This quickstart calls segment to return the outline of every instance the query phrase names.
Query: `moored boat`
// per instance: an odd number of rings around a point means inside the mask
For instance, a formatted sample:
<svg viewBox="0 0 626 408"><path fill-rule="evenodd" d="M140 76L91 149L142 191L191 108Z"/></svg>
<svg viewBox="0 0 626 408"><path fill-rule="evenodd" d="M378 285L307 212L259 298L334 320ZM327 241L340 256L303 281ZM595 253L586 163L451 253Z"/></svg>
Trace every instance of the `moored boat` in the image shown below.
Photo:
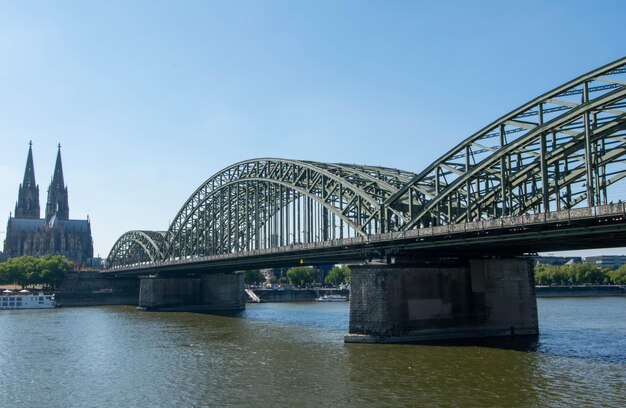
<svg viewBox="0 0 626 408"><path fill-rule="evenodd" d="M334 294L329 294L327 295L323 295L315 299L315 301L322 302L344 302L349 300L346 296Z"/></svg>
<svg viewBox="0 0 626 408"><path fill-rule="evenodd" d="M43 294L45 293L34 294L26 290L22 290L16 293L16 292L9 290L4 290L0 295L0 310L17 309L43 309L54 308L56 305L54 294L49 295Z"/></svg>

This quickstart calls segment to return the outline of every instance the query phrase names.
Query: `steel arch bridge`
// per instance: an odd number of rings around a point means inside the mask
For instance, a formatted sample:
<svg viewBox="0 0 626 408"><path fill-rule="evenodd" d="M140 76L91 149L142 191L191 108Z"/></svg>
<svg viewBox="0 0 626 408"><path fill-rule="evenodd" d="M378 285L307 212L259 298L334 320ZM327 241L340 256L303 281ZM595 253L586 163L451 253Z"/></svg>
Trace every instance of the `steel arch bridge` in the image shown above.
<svg viewBox="0 0 626 408"><path fill-rule="evenodd" d="M361 236L527 214L537 214L566 209L602 205L610 202L614 185L626 176L626 57L585 74L534 99L496 120L464 140L418 174L396 169L380 167L265 158L244 161L225 168L204 182L186 201L166 232L132 231L126 233L115 243L107 259L107 268L160 260L214 255Z"/></svg>
<svg viewBox="0 0 626 408"><path fill-rule="evenodd" d="M141 263L150 262L155 262L163 259L163 248L165 248L165 240L166 232L142 231L137 230L127 232L117 241L111 250L107 258L107 265L111 267Z"/></svg>

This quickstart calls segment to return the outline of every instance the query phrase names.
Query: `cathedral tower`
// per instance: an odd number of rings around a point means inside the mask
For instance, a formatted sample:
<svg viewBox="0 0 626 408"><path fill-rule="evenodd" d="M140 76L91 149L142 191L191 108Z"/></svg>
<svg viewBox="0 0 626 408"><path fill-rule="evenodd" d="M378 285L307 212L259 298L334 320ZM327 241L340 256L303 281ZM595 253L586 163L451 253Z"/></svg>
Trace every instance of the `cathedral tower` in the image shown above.
<svg viewBox="0 0 626 408"><path fill-rule="evenodd" d="M4 253L9 257L16 257L25 255L42 256L47 254L64 256L78 264L83 264L93 257L93 241L91 235L91 227L89 219L85 220L69 220L68 193L64 181L60 149L60 144L57 154L56 163L46 202L46 218L40 218L39 189L35 182L31 141L29 150L23 183L19 187L18 201L15 210L15 216L10 216L7 225L4 246Z"/></svg>
<svg viewBox="0 0 626 408"><path fill-rule="evenodd" d="M29 144L29 149L23 182L19 187L18 198L15 209L15 217L24 218L33 218L38 219L40 216L39 193L39 188L35 181L34 166L32 152L32 140Z"/></svg>
<svg viewBox="0 0 626 408"><path fill-rule="evenodd" d="M60 150L61 146L59 143L55 167L53 177L48 192L46 208L46 221L50 221L54 217L59 220L69 220L68 190L64 183L62 164Z"/></svg>

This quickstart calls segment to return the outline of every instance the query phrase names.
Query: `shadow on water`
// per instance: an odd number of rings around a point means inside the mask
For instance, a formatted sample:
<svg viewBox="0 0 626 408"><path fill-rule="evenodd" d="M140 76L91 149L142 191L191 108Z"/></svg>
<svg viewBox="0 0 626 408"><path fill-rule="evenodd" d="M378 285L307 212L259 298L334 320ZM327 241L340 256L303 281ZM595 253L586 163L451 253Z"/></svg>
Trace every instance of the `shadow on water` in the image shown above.
<svg viewBox="0 0 626 408"><path fill-rule="evenodd" d="M462 339L428 340L409 342L403 342L398 344L407 345L435 346L450 347L482 347L525 352L535 352L540 351L540 346L539 335L514 335L512 336ZM209 315L239 319L249 319L251 314L246 310L241 311L222 311L202 312L204 311L193 312L194 314ZM302 325L309 326L311 322L300 322ZM269 317L268 320L273 320Z"/></svg>
<svg viewBox="0 0 626 408"><path fill-rule="evenodd" d="M622 364L626 361L626 336L621 335L626 331L623 299L603 299L597 300L561 299L557 301L539 301L540 321L540 335L515 335L499 337L420 341L400 343L406 345L429 346L442 346L449 349L474 347L506 350L588 360L601 361ZM208 316L212 315L240 321L254 321L280 328L299 327L316 330L325 338L334 343L342 342L343 336L348 333L348 312L346 304L334 303L315 304L311 302L297 303L268 303L248 305L244 311L194 312L195 314ZM574 316L586 316L583 320Z"/></svg>
<svg viewBox="0 0 626 408"><path fill-rule="evenodd" d="M493 348L526 352L536 352L540 350L539 335L521 335L516 336L494 337L479 338L461 339L432 340L416 342L404 343L414 345L424 345L448 347L480 347Z"/></svg>
<svg viewBox="0 0 626 408"><path fill-rule="evenodd" d="M556 330L552 328L545 328L540 335L517 335L496 337L436 340L428 340L394 343L400 346L428 346L450 348L469 348L473 347L504 350L528 353L536 353L558 357L564 357L623 364L626 360L626 354L622 345L626 344L623 339L615 340L613 332L593 331L581 329L575 330ZM248 320L254 320L287 327L303 327L328 331L329 338L339 340L330 333L344 330L344 335L348 332L347 317L339 310L327 310L321 313L319 309L309 305L299 304L287 304L283 303L257 308L252 308L241 311L190 312L197 315L213 316L243 321Z"/></svg>
<svg viewBox="0 0 626 408"><path fill-rule="evenodd" d="M245 316L245 310L241 311L188 311L187 313L202 315L215 316L233 318L244 318Z"/></svg>

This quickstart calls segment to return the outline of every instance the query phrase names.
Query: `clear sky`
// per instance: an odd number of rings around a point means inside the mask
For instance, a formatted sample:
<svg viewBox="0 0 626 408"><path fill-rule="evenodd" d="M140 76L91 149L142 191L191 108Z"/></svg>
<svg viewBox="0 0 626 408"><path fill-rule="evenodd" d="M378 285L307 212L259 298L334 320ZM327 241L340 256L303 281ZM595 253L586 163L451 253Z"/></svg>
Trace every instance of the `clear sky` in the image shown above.
<svg viewBox="0 0 626 408"><path fill-rule="evenodd" d="M133 229L165 230L184 202L203 181L230 164L259 156L389 166L417 172L479 128L529 100L577 76L626 55L626 1L558 1L147 1L46 1L0 0L0 243L5 237L6 221L14 208L25 165L29 140L33 141L34 162L42 209L53 170L57 144L61 142L65 179L69 191L70 219L91 219L95 253L105 257L120 234ZM602 253L626 253L620 249Z"/></svg>

